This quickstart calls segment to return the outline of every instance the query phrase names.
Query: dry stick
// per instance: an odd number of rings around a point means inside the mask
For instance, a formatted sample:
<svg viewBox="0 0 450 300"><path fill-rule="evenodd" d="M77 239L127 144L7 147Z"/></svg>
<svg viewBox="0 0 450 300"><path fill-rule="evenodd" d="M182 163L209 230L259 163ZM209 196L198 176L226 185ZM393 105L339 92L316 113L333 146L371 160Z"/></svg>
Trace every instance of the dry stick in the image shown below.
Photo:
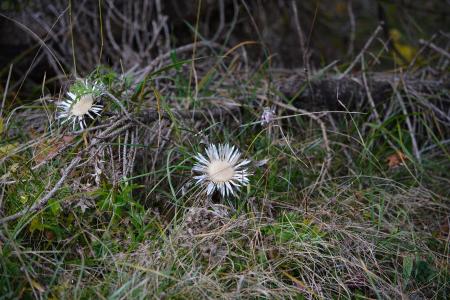
<svg viewBox="0 0 450 300"><path fill-rule="evenodd" d="M81 134L84 133L101 129L107 128L113 125L111 124L114 123L117 119L116 120L112 120L112 122L105 124L98 125L75 131L71 132L65 133L65 135L72 136L76 136Z"/></svg>
<svg viewBox="0 0 450 300"><path fill-rule="evenodd" d="M131 143L130 150L127 155L129 156L127 157L128 163L124 172L123 176L126 177L131 173L134 167L135 157L136 159L137 148L135 145L138 132L136 128L131 134Z"/></svg>
<svg viewBox="0 0 450 300"><path fill-rule="evenodd" d="M117 174L115 164L115 160L111 158L110 163L112 174L112 181L113 186L117 186L117 182L116 179L117 179L115 175ZM113 146L109 145L106 147L110 157L113 158L114 156L113 152L112 147Z"/></svg>
<svg viewBox="0 0 450 300"><path fill-rule="evenodd" d="M0 197L0 215L3 215L3 201L5 190L6 183L0 183L1 190Z"/></svg>
<svg viewBox="0 0 450 300"><path fill-rule="evenodd" d="M339 80L343 78L353 69L356 64L360 59L363 53L367 51L372 42L378 34L382 29L382 27L383 26L379 25L378 26L374 32L368 40L362 49L353 61L349 66L338 78Z"/></svg>
<svg viewBox="0 0 450 300"><path fill-rule="evenodd" d="M143 124L139 119L142 119L143 122L152 122L152 120L156 118L157 115L155 111L151 111L144 115L140 115L136 114L130 115L129 113L128 117L123 117L115 118L106 124L104 124L72 132L65 133L62 135L73 136L88 132L106 128L108 129L102 132L104 136L100 139L104 139L116 136L116 135L125 130L129 129L132 126L129 122L126 126L122 127L117 131L111 133L106 136L106 132L107 133L116 128L123 123L131 120L136 123ZM74 144L72 143L67 143L53 155L47 157L42 161L36 165L32 167L32 171L38 169L44 165L50 160L55 158L65 152L69 148ZM173 114L178 114L182 117L186 118L191 117L190 113L183 111L178 112L174 110ZM205 112L203 111L193 110L194 118L202 118ZM22 151L38 143L38 142L33 141L33 143L28 143L19 151ZM0 181L1 184L11 184L17 181ZM213 115L221 113L221 109L217 109L212 111ZM166 119L170 119L170 117L167 113L163 113L161 116ZM5 159L9 157L7 156L1 159L0 163ZM16 152L12 153L15 154Z"/></svg>
<svg viewBox="0 0 450 300"><path fill-rule="evenodd" d="M159 64L168 59L171 57L172 53L180 54L184 52L188 52L193 50L195 46L196 47L198 48L203 47L207 47L222 48L223 46L217 43L204 41L200 41L195 44L194 43L182 46L174 50L161 55L155 58L150 64L140 71L140 73L145 74L145 76L156 68Z"/></svg>
<svg viewBox="0 0 450 300"><path fill-rule="evenodd" d="M217 30L216 31L216 32L211 40L211 41L215 41L220 37L224 27L225 27L225 8L224 1L219 1L219 13L220 11L219 18L219 25Z"/></svg>
<svg viewBox="0 0 450 300"><path fill-rule="evenodd" d="M420 56L427 47L429 42L430 44L437 36L437 34L435 34L427 41L423 41L426 43L421 45L423 46L417 52L411 61L406 69L406 71L408 71L413 67Z"/></svg>
<svg viewBox="0 0 450 300"><path fill-rule="evenodd" d="M433 43L431 41L429 42L425 41L421 39L419 41L420 44L428 47L439 53L444 56L448 59L450 59L450 53L446 51L447 50L441 48L437 46Z"/></svg>
<svg viewBox="0 0 450 300"><path fill-rule="evenodd" d="M362 73L362 79L365 90L368 100L369 104L370 104L373 111L374 116L377 121L380 121L380 117L377 110L373 99L368 86L366 75L366 71L365 66L364 57L362 54L361 59L361 64L362 70L361 75Z"/></svg>
<svg viewBox="0 0 450 300"><path fill-rule="evenodd" d="M133 119L132 115L130 114L120 101L120 100L115 97L115 96L108 92L105 94L114 101L120 108L124 113L129 120L131 122L135 122L142 126L146 128L151 128L149 126L141 122L137 119Z"/></svg>
<svg viewBox="0 0 450 300"><path fill-rule="evenodd" d="M305 40L303 32L301 28L300 21L299 22L297 7L295 1L293 0L291 3L294 15L294 19L295 25L299 38L303 59L304 68L309 68L307 56L307 50L305 46Z"/></svg>
<svg viewBox="0 0 450 300"><path fill-rule="evenodd" d="M436 106L429 101L421 98L423 98L418 91L415 90L411 87L407 87L405 84L405 89L407 88L409 93L410 93L424 106L428 109L430 110L441 118L443 119L439 120L448 126L450 125L450 115L446 113Z"/></svg>
<svg viewBox="0 0 450 300"><path fill-rule="evenodd" d="M112 132L107 135L103 136L100 138L98 139L109 139L117 136L124 131L128 130L130 128L136 124L127 124L122 127Z"/></svg>
<svg viewBox="0 0 450 300"><path fill-rule="evenodd" d="M3 110L5 103L8 90L11 76L12 71L13 67L13 64L11 64L9 70L8 75L4 92L2 102L0 106L0 118L1 118ZM1 131L0 133L1 135Z"/></svg>
<svg viewBox="0 0 450 300"><path fill-rule="evenodd" d="M114 50L118 53L120 53L122 52L121 48L117 43L112 32L111 20L112 12L113 7L109 7L105 18L105 26L106 36L108 39L109 43ZM106 2L109 3L109 1Z"/></svg>
<svg viewBox="0 0 450 300"><path fill-rule="evenodd" d="M348 48L347 53L349 56L353 54L354 50L355 35L356 29L355 31L356 26L355 17L353 11L352 4L352 0L349 0L347 4L347 9L350 21L350 29L351 27L350 35L350 39Z"/></svg>
<svg viewBox="0 0 450 300"><path fill-rule="evenodd" d="M123 143L123 149L122 160L123 164L122 169L122 176L125 177L126 177L127 165L127 146L129 135L129 131L128 129L125 133L125 135ZM119 152L120 155L120 150ZM120 149L120 147L118 148Z"/></svg>
<svg viewBox="0 0 450 300"><path fill-rule="evenodd" d="M307 42L305 44L305 40L304 36L298 16L298 14L296 4L294 0L291 2L294 14L294 18L297 32L298 32L302 52L303 60L303 66L306 77L307 84L313 99L314 101L315 99L315 94L311 84L310 77L310 73L311 67L310 69L309 61L308 52L310 40L313 29L317 14L317 6L312 23L311 30L310 30Z"/></svg>

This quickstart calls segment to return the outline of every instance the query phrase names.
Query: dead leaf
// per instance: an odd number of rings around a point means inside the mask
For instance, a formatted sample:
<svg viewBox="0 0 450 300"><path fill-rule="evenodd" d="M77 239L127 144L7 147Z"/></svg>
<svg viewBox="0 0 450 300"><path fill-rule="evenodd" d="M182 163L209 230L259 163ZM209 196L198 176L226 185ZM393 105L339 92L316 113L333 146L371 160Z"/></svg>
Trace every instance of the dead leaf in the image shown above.
<svg viewBox="0 0 450 300"><path fill-rule="evenodd" d="M56 138L47 140L41 143L37 146L36 151L35 162L38 164L52 159L58 155L62 149L73 141L74 137L72 136L63 136L61 140Z"/></svg>
<svg viewBox="0 0 450 300"><path fill-rule="evenodd" d="M386 159L388 166L390 169L395 168L403 164L404 166L406 158L406 157L402 152L398 151L397 152L391 155Z"/></svg>
<svg viewBox="0 0 450 300"><path fill-rule="evenodd" d="M52 232L54 231L46 230L45 233L45 237L46 235L47 240L51 241L54 240L55 236L56 235Z"/></svg>
<svg viewBox="0 0 450 300"><path fill-rule="evenodd" d="M67 143L71 143L74 139L74 136L63 136L63 139L64 143L69 144Z"/></svg>

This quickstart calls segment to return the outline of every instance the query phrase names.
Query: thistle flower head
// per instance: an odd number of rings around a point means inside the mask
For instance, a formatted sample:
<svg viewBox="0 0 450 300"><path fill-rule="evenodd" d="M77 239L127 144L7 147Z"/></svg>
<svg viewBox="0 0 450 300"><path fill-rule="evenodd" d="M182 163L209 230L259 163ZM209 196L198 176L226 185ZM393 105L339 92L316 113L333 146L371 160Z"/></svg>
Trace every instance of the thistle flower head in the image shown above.
<svg viewBox="0 0 450 300"><path fill-rule="evenodd" d="M71 121L73 125L73 129L74 131L77 125L82 129L86 128L86 116L94 120L94 115L100 116L103 106L97 103L98 99L104 93L104 88L102 84L98 82L91 83L88 79L82 81L78 81L72 86L67 94L68 97L61 102L58 106L57 119L61 119L61 124Z"/></svg>
<svg viewBox="0 0 450 300"><path fill-rule="evenodd" d="M202 186L208 196L213 194L214 191L219 191L223 198L230 195L235 195L235 192L239 190L241 186L246 186L249 182L249 173L246 166L249 164L250 160L241 160L241 153L233 146L226 144L215 145L211 144L206 148L206 154L207 158L199 152L194 158L197 161L192 170L200 175L194 176L196 183Z"/></svg>
<svg viewBox="0 0 450 300"><path fill-rule="evenodd" d="M262 126L266 126L270 124L274 121L276 114L275 107L264 107L263 114L262 112L261 119L261 124Z"/></svg>

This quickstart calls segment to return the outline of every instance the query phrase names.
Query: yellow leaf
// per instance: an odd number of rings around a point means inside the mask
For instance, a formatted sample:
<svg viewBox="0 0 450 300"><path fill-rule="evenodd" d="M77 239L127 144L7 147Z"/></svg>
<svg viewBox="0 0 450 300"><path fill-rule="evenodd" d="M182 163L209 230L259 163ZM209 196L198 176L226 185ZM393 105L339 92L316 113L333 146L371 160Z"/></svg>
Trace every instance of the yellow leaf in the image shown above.
<svg viewBox="0 0 450 300"><path fill-rule="evenodd" d="M31 280L31 286L35 289L39 291L41 293L45 292L45 288L38 282L32 279Z"/></svg>
<svg viewBox="0 0 450 300"><path fill-rule="evenodd" d="M393 53L394 57L394 61L395 60L397 64L402 65L410 63L415 57L417 53L417 49L413 46L402 41L402 35L399 30L398 30L394 28L389 31L389 35L392 42L392 44L395 49L401 57L399 60L395 52Z"/></svg>
<svg viewBox="0 0 450 300"><path fill-rule="evenodd" d="M19 170L20 165L18 163L14 163L10 166L9 171L14 173L17 172L18 168Z"/></svg>
<svg viewBox="0 0 450 300"><path fill-rule="evenodd" d="M283 274L290 279L297 288L303 291L307 291L312 294L315 295L315 292L310 288L303 282L298 279L287 272L286 271L282 271Z"/></svg>
<svg viewBox="0 0 450 300"><path fill-rule="evenodd" d="M39 216L38 218L38 216L34 218L33 219L30 224L29 229L29 230L32 234L35 230L43 231L44 230L44 226L41 221Z"/></svg>
<svg viewBox="0 0 450 300"><path fill-rule="evenodd" d="M7 144L3 146L0 147L0 156L6 155L17 147L18 145L17 143L13 143L11 144Z"/></svg>
<svg viewBox="0 0 450 300"><path fill-rule="evenodd" d="M403 58L405 58L408 63L411 62L414 58L417 52L417 50L413 47L409 45L403 44L400 44L396 45L397 50L399 51Z"/></svg>
<svg viewBox="0 0 450 300"><path fill-rule="evenodd" d="M0 134L4 133L3 132L3 125L4 127L3 123L4 125L3 118L0 117Z"/></svg>
<svg viewBox="0 0 450 300"><path fill-rule="evenodd" d="M394 29L389 30L389 35L391 39L394 43L399 43L402 37L402 36L399 30L394 28Z"/></svg>

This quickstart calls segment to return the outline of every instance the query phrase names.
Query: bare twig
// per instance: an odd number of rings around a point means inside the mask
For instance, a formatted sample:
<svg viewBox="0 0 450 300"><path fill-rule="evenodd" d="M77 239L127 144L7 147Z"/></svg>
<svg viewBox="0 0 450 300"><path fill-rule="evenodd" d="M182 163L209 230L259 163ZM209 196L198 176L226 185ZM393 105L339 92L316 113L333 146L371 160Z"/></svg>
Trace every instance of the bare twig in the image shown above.
<svg viewBox="0 0 450 300"><path fill-rule="evenodd" d="M294 15L294 19L296 30L298 34L300 43L300 47L302 52L303 64L304 68L311 69L309 68L308 57L308 50L306 47L304 34L300 24L297 8L296 1L292 1L291 4L293 11Z"/></svg>
<svg viewBox="0 0 450 300"><path fill-rule="evenodd" d="M129 135L129 131L128 129L125 133L125 135L123 143L123 147L122 160L123 164L122 169L122 176L125 177L126 177L127 173L127 165L128 159L127 146ZM120 150L119 153L120 155Z"/></svg>
<svg viewBox="0 0 450 300"><path fill-rule="evenodd" d="M138 82L139 81L143 80L145 76L146 76L157 68L161 64L165 61L169 59L173 53L179 54L192 51L194 48L207 47L219 48L223 48L223 46L219 44L211 42L205 41L201 41L194 44L194 43L182 46L161 55L157 57L147 66L141 70L135 75L144 75L138 78Z"/></svg>
<svg viewBox="0 0 450 300"><path fill-rule="evenodd" d="M9 70L7 79L6 84L4 91L2 102L0 106L0 118L1 118L5 103L8 90L11 76L12 71L13 67L13 64L11 64ZM1 131L0 133L1 135Z"/></svg>
<svg viewBox="0 0 450 300"><path fill-rule="evenodd" d="M347 53L347 55L352 55L354 51L354 46L356 27L355 16L354 16L352 4L352 0L348 0L347 5L347 9L349 17L350 25L350 35L348 48Z"/></svg>
<svg viewBox="0 0 450 300"><path fill-rule="evenodd" d="M0 183L1 192L0 195L0 216L3 216L3 201L5 190L5 185L4 183Z"/></svg>
<svg viewBox="0 0 450 300"><path fill-rule="evenodd" d="M430 41L426 41L422 39L420 39L419 42L420 44L428 47L432 49L440 54L444 56L448 59L450 59L450 53L444 49L441 48L436 45Z"/></svg>
<svg viewBox="0 0 450 300"><path fill-rule="evenodd" d="M344 78L354 67L358 62L359 61L361 56L365 53L375 38L382 29L382 27L383 26L379 25L374 32L367 41L363 48L362 49L345 71L337 78L341 79Z"/></svg>
<svg viewBox="0 0 450 300"><path fill-rule="evenodd" d="M368 101L372 109L373 115L374 113L375 118L379 123L380 121L380 117L376 108L375 103L369 89L367 81L365 65L364 58L364 56L361 56L361 60L362 72L361 72L363 84L366 92Z"/></svg>
<svg viewBox="0 0 450 300"><path fill-rule="evenodd" d="M219 1L219 14L220 12L219 19L219 25L217 30L216 31L216 32L211 40L212 41L218 41L216 40L220 37L225 26L225 6L224 1Z"/></svg>
<svg viewBox="0 0 450 300"><path fill-rule="evenodd" d="M406 70L408 71L409 70L414 66L417 60L426 48L427 48L429 42L430 44L437 36L437 34L434 34L429 40L424 43L426 44L422 44L422 47L417 52L414 57L409 64Z"/></svg>
<svg viewBox="0 0 450 300"><path fill-rule="evenodd" d="M124 176L127 176L132 173L134 167L134 163L136 158L137 148L136 143L138 135L138 130L136 129L132 132L131 137L131 143L130 150L128 154L129 156L128 163L124 172Z"/></svg>

